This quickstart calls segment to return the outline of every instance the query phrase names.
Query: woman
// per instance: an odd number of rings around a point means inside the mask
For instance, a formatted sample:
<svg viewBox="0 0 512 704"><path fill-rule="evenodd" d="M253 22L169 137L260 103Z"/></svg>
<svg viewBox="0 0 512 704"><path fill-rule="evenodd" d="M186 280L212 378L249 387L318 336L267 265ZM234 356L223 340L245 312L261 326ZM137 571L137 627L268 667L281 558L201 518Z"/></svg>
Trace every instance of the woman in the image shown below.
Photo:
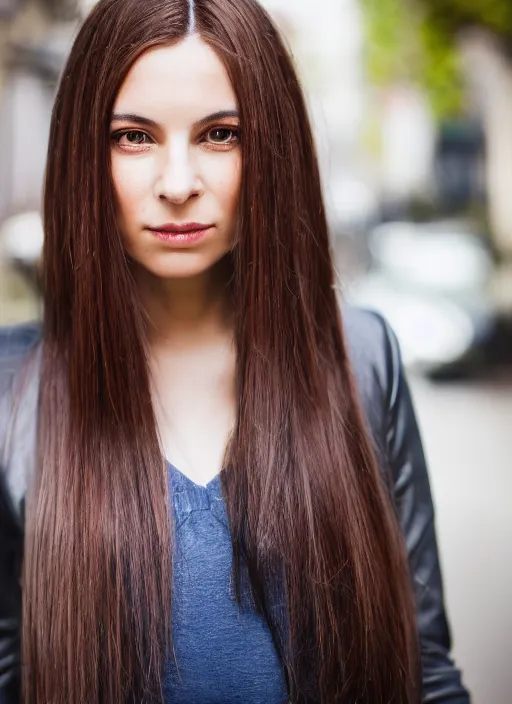
<svg viewBox="0 0 512 704"><path fill-rule="evenodd" d="M380 317L338 307L315 155L302 95L288 56L266 13L252 0L101 0L80 30L64 72L53 114L44 202L44 324L3 330L0 344L3 450L1 495L0 682L3 703L24 703L209 702L281 703L286 702L469 702L450 657L427 474L394 336Z"/></svg>

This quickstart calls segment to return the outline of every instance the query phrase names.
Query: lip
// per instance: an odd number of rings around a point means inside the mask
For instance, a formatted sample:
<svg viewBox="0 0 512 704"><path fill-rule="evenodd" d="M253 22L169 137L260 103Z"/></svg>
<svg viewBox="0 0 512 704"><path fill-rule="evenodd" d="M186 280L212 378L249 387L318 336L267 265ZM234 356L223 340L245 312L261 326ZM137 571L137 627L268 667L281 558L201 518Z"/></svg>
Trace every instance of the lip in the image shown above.
<svg viewBox="0 0 512 704"><path fill-rule="evenodd" d="M149 228L147 228L155 232L178 234L182 234L208 230L213 225L208 224L193 222L181 224L175 223L169 223Z"/></svg>
<svg viewBox="0 0 512 704"><path fill-rule="evenodd" d="M178 224L172 223L159 226L155 228L147 228L156 238L175 247L188 247L202 240L213 227L213 225L191 222L193 223Z"/></svg>

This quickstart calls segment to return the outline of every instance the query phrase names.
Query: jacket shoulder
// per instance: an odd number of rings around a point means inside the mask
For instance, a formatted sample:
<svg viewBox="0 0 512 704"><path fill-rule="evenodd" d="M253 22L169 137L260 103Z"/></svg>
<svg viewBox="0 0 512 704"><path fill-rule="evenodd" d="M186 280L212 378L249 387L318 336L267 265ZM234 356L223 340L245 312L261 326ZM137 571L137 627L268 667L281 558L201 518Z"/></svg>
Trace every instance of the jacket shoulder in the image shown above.
<svg viewBox="0 0 512 704"><path fill-rule="evenodd" d="M393 332L386 320L375 311L347 306L342 306L341 311L344 339L362 409L378 452L381 456L386 454L387 450L390 411L396 402L402 370L399 345Z"/></svg>
<svg viewBox="0 0 512 704"><path fill-rule="evenodd" d="M22 358L40 341L42 334L42 325L38 322L29 322L11 326L0 326L0 360Z"/></svg>
<svg viewBox="0 0 512 704"><path fill-rule="evenodd" d="M20 581L23 556L24 510L32 445L30 432L34 426L34 413L37 403L37 386L33 383L16 384L16 378L25 376L22 371L41 337L41 326L36 323L26 323L19 325L0 328L0 538L0 562L2 566L0 582L0 702L20 702L20 650L21 596Z"/></svg>
<svg viewBox="0 0 512 704"><path fill-rule="evenodd" d="M394 391L393 384L395 377L400 371L401 363L399 347L395 335L386 320L381 314L372 310L343 306L342 311L342 325L345 343L359 392L363 398L369 394L373 396L379 392L383 394L383 401L391 402Z"/></svg>
<svg viewBox="0 0 512 704"><path fill-rule="evenodd" d="M42 326L37 323L26 323L9 327L0 327L0 506L19 522L21 518L23 502L35 446L35 433L39 383L40 343L42 336ZM5 518L5 513L0 518Z"/></svg>
<svg viewBox="0 0 512 704"><path fill-rule="evenodd" d="M5 393L16 373L31 352L36 348L42 337L42 323L34 322L5 327L0 327L0 397Z"/></svg>

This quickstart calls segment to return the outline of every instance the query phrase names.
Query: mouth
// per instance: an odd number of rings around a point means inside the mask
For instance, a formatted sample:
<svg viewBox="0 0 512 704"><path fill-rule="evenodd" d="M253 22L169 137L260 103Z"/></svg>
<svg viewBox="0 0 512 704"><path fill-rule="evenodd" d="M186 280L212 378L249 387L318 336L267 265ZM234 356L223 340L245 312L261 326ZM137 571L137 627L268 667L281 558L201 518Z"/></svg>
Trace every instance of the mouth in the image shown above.
<svg viewBox="0 0 512 704"><path fill-rule="evenodd" d="M199 242L212 230L214 226L210 224L197 223L178 224L172 223L158 226L154 228L147 228L151 234L161 241L175 247L188 247Z"/></svg>
<svg viewBox="0 0 512 704"><path fill-rule="evenodd" d="M208 224L193 222L180 224L176 223L170 223L148 228L151 231L158 233L166 233L171 235L190 234L205 231L211 228L213 224Z"/></svg>

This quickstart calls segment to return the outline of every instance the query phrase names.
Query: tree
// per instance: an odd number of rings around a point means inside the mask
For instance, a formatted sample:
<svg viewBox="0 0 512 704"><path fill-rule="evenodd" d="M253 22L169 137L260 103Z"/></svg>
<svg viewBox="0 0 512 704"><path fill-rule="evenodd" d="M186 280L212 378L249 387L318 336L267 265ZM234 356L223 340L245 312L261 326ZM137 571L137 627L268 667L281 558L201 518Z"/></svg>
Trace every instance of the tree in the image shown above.
<svg viewBox="0 0 512 704"><path fill-rule="evenodd" d="M458 116L462 113L464 100L460 63L457 51L447 27L436 21L434 16L430 17L426 4L431 0L361 0L366 28L366 57L369 76L377 85L385 85L399 81L410 82L423 87L428 94L435 114L440 120Z"/></svg>
<svg viewBox="0 0 512 704"><path fill-rule="evenodd" d="M512 48L512 4L507 0L418 0L425 9L429 20L449 36L453 36L461 30L474 27L481 27L493 33L502 42L503 50L509 52Z"/></svg>
<svg viewBox="0 0 512 704"><path fill-rule="evenodd" d="M440 121L461 117L467 108L468 88L480 114L485 132L487 152L487 179L490 223L496 247L502 255L512 257L512 199L509 194L512 176L512 0L361 0L367 30L367 66L371 80L381 85L398 81L410 81L423 87L429 96L434 113Z"/></svg>
<svg viewBox="0 0 512 704"><path fill-rule="evenodd" d="M419 0L425 9L427 23L448 38L458 49L466 70L466 78L473 90L485 130L487 153L487 187L490 219L494 242L498 251L507 258L512 258L512 199L510 195L510 185L512 181L512 2L507 0Z"/></svg>

